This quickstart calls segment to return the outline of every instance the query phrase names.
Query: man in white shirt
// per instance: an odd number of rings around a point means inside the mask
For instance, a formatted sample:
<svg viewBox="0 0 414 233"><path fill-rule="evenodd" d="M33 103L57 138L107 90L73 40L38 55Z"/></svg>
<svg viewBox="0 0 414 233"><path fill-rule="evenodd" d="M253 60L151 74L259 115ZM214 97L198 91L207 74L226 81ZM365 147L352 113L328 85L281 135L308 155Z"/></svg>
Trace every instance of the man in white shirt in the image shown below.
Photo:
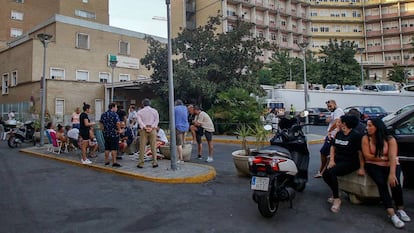
<svg viewBox="0 0 414 233"><path fill-rule="evenodd" d="M206 162L213 162L213 145L212 136L215 130L214 125L210 117L206 112L202 111L200 107L198 106L194 106L194 112L196 116L192 128L196 128L196 139L198 146L198 158L202 160L202 154L201 156L202 148L202 138L203 134L204 134L207 141L208 145L209 154L207 159Z"/></svg>
<svg viewBox="0 0 414 233"><path fill-rule="evenodd" d="M331 114L327 121L329 123L327 131L327 136L325 137L325 141L321 149L320 148L321 161L321 165L319 170L317 174L314 175L314 178L320 178L327 165L328 160L327 157L328 157L330 152L331 140L335 135L338 130L338 124L342 115L344 115L344 111L341 108L337 107L336 101L331 99L331 100L326 101L326 104L329 111L331 111Z"/></svg>

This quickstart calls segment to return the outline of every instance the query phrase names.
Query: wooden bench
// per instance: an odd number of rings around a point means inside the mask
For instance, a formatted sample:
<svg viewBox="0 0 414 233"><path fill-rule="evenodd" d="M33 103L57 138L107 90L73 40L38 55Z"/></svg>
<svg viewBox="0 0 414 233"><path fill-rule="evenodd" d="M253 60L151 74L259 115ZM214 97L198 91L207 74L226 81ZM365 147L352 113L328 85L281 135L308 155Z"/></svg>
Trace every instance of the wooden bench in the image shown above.
<svg viewBox="0 0 414 233"><path fill-rule="evenodd" d="M352 204L359 204L368 199L379 199L379 194L377 186L373 180L366 174L363 176L359 176L356 171L345 176L339 177L338 178L339 189L347 193Z"/></svg>

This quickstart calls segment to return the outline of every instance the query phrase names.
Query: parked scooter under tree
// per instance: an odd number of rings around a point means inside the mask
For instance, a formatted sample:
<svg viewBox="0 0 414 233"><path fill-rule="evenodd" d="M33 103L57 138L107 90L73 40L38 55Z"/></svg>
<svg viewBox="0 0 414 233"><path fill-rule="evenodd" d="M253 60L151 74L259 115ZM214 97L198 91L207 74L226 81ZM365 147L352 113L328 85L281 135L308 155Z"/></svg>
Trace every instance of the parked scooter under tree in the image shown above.
<svg viewBox="0 0 414 233"><path fill-rule="evenodd" d="M251 188L253 191L253 199L258 205L259 211L263 217L271 217L276 214L280 201L290 201L290 207L295 196L295 191L304 191L308 178L309 152L306 137L303 132L302 127L299 120L294 118L290 119L283 118L279 124L280 129L271 140L271 145L260 150L251 152L253 156L249 160L249 168L252 176L251 183ZM308 112L303 112L300 117L305 117ZM270 130L272 126L264 126Z"/></svg>

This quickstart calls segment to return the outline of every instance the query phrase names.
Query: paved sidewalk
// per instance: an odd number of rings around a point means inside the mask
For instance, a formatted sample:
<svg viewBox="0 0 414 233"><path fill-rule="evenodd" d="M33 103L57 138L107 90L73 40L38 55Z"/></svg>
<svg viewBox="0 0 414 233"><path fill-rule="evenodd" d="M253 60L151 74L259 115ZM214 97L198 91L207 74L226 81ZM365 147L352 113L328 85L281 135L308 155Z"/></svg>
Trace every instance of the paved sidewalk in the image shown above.
<svg viewBox="0 0 414 233"><path fill-rule="evenodd" d="M57 154L47 151L47 145L40 147L31 147L19 150L30 155L38 156L88 168L92 168L98 170L127 176L143 180L162 183L203 183L215 178L216 174L214 167L195 163L187 162L177 165L177 170L175 171L171 169L171 161L166 159L158 160L159 168L152 168L151 161L146 161L143 170L136 167L138 162L136 157L124 155L122 160L117 161L123 166L119 168L113 168L111 165L107 166L104 165L104 153L99 153L97 158L89 159L94 163L87 165L85 165L80 162L80 150L78 150L66 153ZM240 140L236 136L218 135L214 135L213 138L214 142L234 144L240 144ZM324 136L321 135L309 134L307 136L309 144L322 143ZM247 137L249 144L255 144L255 137Z"/></svg>

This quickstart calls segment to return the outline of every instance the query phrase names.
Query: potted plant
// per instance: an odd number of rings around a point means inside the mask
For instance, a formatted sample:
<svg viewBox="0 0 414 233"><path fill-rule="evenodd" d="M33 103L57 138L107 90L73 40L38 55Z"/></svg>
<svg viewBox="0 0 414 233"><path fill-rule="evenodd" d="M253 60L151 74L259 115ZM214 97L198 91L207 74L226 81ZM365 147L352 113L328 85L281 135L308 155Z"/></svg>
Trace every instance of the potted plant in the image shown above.
<svg viewBox="0 0 414 233"><path fill-rule="evenodd" d="M253 132L252 128L245 124L241 124L237 129L235 133L238 137L240 137L242 149L232 152L233 161L236 169L238 173L238 175L243 176L250 176L249 168L248 163L248 159L251 151L248 144L247 137L251 135Z"/></svg>
<svg viewBox="0 0 414 233"><path fill-rule="evenodd" d="M268 139L269 129L265 127L260 123L256 123L251 127L243 124L237 129L236 134L240 136L242 148L241 150L234 151L232 154L234 164L239 175L242 176L250 176L249 163L248 165L250 155L253 150L257 150L261 149L264 145L268 144ZM255 136L256 142L255 140L256 149L250 149L248 144L247 137L251 135Z"/></svg>

